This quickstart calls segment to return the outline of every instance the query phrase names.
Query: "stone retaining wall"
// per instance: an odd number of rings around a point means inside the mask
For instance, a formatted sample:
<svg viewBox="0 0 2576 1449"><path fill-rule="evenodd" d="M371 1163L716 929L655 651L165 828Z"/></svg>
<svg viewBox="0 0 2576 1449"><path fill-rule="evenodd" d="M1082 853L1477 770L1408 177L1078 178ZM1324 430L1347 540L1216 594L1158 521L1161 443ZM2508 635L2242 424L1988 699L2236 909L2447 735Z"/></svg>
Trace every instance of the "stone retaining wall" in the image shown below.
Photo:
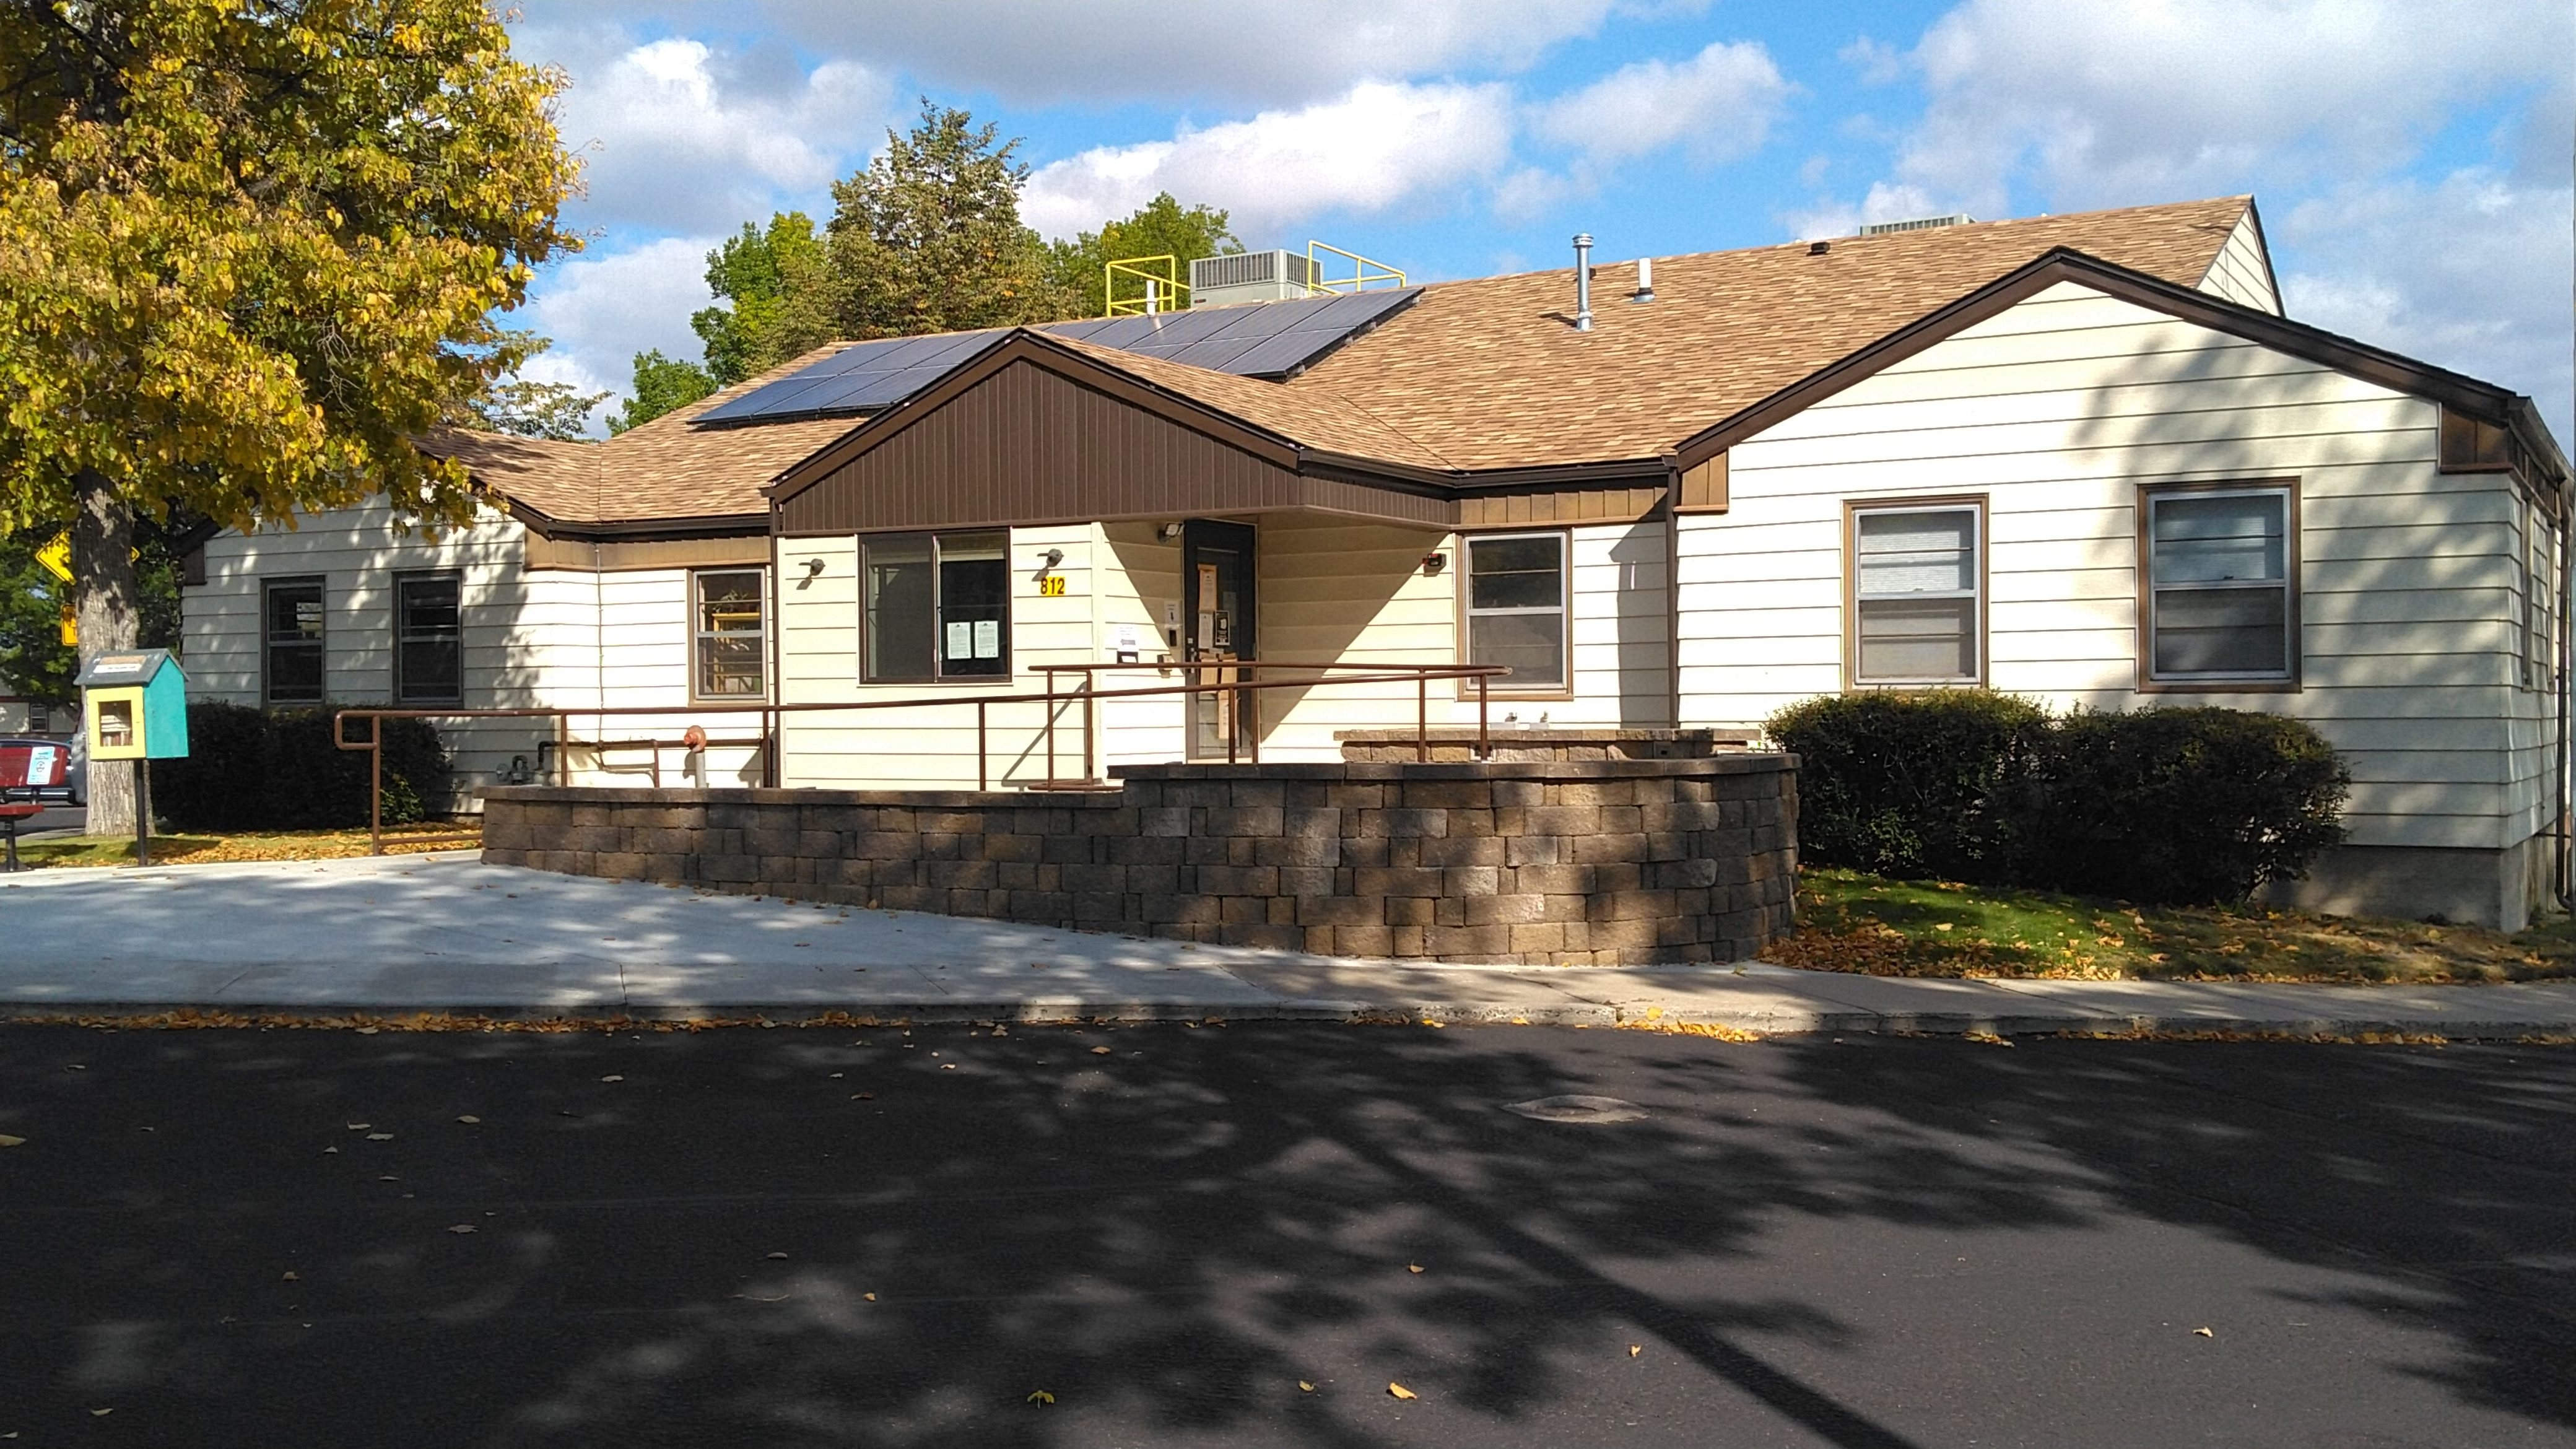
<svg viewBox="0 0 2576 1449"><path fill-rule="evenodd" d="M1125 768L1112 792L1024 792L495 788L486 795L484 859L494 863L1049 925L1354 956L1544 964L1604 964L1749 959L1790 927L1795 857L1795 757L1753 752L1695 759L1403 764L1166 765Z"/></svg>

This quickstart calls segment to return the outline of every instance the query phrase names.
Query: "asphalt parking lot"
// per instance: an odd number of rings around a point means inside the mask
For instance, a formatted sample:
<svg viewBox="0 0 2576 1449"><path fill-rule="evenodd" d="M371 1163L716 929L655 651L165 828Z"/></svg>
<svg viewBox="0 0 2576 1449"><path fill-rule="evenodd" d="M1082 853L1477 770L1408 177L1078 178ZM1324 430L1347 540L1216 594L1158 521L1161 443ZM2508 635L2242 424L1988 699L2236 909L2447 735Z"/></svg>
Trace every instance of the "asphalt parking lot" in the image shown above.
<svg viewBox="0 0 2576 1449"><path fill-rule="evenodd" d="M19 1444L1546 1445L2576 1445L2576 1048L1796 1037L1746 1045L1636 1031L1267 1023L1228 1026L816 1028L542 1034L0 1027L0 1203L12 1263L0 1351L0 1427ZM1634 1104L1601 1120L1537 1120L1510 1107L1573 1094Z"/></svg>

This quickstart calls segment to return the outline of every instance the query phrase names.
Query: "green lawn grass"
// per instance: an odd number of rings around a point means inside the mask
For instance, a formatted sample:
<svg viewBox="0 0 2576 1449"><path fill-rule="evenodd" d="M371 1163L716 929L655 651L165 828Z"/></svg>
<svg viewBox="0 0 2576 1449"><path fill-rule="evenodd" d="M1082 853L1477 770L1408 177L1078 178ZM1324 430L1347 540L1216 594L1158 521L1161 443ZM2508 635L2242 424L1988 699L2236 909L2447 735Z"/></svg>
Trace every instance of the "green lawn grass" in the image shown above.
<svg viewBox="0 0 2576 1449"><path fill-rule="evenodd" d="M366 829L154 835L149 855L153 865L343 858L368 855L371 841ZM18 851L21 868L99 867L131 865L135 854L132 836L54 836L19 842ZM410 849L406 839L472 833L477 822L432 821L417 825L387 827L384 833L387 852Z"/></svg>
<svg viewBox="0 0 2576 1449"><path fill-rule="evenodd" d="M1808 868L1799 875L1799 931L1764 954L1786 965L1887 975L2342 982L2489 982L2576 976L2576 934L2562 918L2513 936L2479 927L2326 916L2283 910L2146 907L2033 890L1889 879L1841 869Z"/></svg>

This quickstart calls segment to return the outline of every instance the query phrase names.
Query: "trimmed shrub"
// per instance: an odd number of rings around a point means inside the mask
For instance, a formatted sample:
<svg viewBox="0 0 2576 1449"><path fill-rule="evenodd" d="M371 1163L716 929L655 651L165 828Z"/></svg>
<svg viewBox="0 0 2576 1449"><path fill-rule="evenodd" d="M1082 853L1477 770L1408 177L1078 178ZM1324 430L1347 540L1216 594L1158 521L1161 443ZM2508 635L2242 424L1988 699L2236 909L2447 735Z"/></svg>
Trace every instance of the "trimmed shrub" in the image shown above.
<svg viewBox="0 0 2576 1449"><path fill-rule="evenodd" d="M2318 851L2339 841L2350 772L2332 747L2307 724L2275 715L2210 707L2051 716L2034 702L1981 690L1822 696L1780 710L1765 726L1772 740L1800 756L1799 844L1803 858L1885 875L2038 886L2151 903L2236 905L2273 881L2299 878Z"/></svg>
<svg viewBox="0 0 2576 1449"><path fill-rule="evenodd" d="M1799 831L1802 857L1882 874L1999 882L2015 879L2028 852L2027 815L2019 802L2044 747L2049 721L2044 708L2024 698L1980 690L1858 693L1814 698L1780 710L1764 726L1771 739L1800 756Z"/></svg>
<svg viewBox="0 0 2576 1449"><path fill-rule="evenodd" d="M366 752L338 750L331 739L333 706L267 712L213 701L198 701L188 706L192 754L186 759L154 762L153 778L155 811L178 829L225 831L363 827L369 820L369 766ZM447 800L451 769L445 746L428 721L404 719L383 722L383 820L388 824L412 823L428 815L428 803Z"/></svg>
<svg viewBox="0 0 2576 1449"><path fill-rule="evenodd" d="M2339 815L2350 784L2349 770L2331 745L2306 723L2269 714L2201 706L2113 713L2078 710L2054 724L2039 795L2046 807L2045 883L2073 891L2160 903L2238 904L2272 881L2299 878L2317 852L2343 838Z"/></svg>

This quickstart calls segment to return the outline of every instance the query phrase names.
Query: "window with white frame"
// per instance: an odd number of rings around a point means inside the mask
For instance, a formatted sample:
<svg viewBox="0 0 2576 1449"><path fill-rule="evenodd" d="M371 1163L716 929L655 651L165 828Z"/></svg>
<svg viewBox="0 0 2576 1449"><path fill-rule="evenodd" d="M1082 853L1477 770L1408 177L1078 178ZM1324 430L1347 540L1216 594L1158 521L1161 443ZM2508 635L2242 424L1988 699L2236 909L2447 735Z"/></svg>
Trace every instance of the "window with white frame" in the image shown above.
<svg viewBox="0 0 2576 1449"><path fill-rule="evenodd" d="M1495 693L1557 692L1569 684L1568 647L1569 577L1567 535L1561 532L1471 535L1464 539L1467 663L1508 666L1512 673L1493 682Z"/></svg>
<svg viewBox="0 0 2576 1449"><path fill-rule="evenodd" d="M2162 682L2284 681L2295 676L2296 602L2290 490L2284 486L2152 489L2146 496L2147 646L2149 679Z"/></svg>
<svg viewBox="0 0 2576 1449"><path fill-rule="evenodd" d="M395 694L398 705L458 704L462 702L461 579L456 573L399 575L395 582Z"/></svg>
<svg viewBox="0 0 2576 1449"><path fill-rule="evenodd" d="M691 575L693 596L693 647L692 690L695 697L707 700L759 700L765 696L765 571L758 569L699 570Z"/></svg>
<svg viewBox="0 0 2576 1449"><path fill-rule="evenodd" d="M1008 533L998 532L874 535L862 539L864 678L869 682L925 682L1010 674Z"/></svg>
<svg viewBox="0 0 2576 1449"><path fill-rule="evenodd" d="M1852 510L1853 679L1861 685L1974 683L1983 674L1983 507L1977 503L1917 504L1859 507Z"/></svg>

